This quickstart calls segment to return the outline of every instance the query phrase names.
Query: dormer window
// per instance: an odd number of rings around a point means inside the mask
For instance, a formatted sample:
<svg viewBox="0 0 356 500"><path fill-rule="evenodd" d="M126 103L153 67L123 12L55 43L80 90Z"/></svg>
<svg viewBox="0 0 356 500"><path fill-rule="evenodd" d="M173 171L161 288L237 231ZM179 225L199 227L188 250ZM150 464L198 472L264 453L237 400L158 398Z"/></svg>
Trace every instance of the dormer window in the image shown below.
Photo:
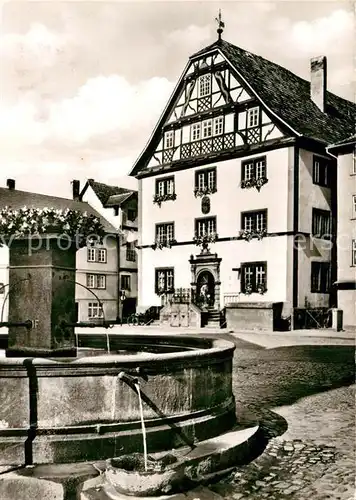
<svg viewBox="0 0 356 500"><path fill-rule="evenodd" d="M212 136L213 127L212 126L213 124L212 119L210 119L202 122L202 136L203 138L207 138Z"/></svg>
<svg viewBox="0 0 356 500"><path fill-rule="evenodd" d="M211 74L207 74L202 76L199 79L199 97L204 97L210 95L211 91Z"/></svg>
<svg viewBox="0 0 356 500"><path fill-rule="evenodd" d="M174 145L174 131L166 131L164 135L164 145L165 149L168 149L173 147Z"/></svg>
<svg viewBox="0 0 356 500"><path fill-rule="evenodd" d="M247 128L251 128L259 125L259 108L257 107L253 107L255 108L250 108L247 113Z"/></svg>
<svg viewBox="0 0 356 500"><path fill-rule="evenodd" d="M201 123L196 123L192 125L191 130L191 140L194 141L200 140L201 136Z"/></svg>

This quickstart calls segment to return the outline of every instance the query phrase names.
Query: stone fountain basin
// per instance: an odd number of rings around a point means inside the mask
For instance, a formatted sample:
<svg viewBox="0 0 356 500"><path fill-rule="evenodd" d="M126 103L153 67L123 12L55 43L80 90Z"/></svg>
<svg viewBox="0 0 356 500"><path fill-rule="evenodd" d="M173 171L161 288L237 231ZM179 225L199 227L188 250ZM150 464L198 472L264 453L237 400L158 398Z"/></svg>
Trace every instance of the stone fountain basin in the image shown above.
<svg viewBox="0 0 356 500"><path fill-rule="evenodd" d="M154 405L142 404L146 427L148 452L168 451L183 446L182 435L188 440L196 442L216 436L231 429L236 423L235 402L232 390L232 359L235 346L227 341L185 335L139 334L109 334L110 354L94 355L107 346L108 336L103 334L79 334L79 347L87 350L88 356L66 359L18 358L0 358L0 465L22 465L52 463L64 463L105 459L135 452L142 449L142 434L139 401L136 392L119 378L121 372L135 374L139 368L146 377L140 380L141 391ZM124 350L129 354L117 354Z"/></svg>
<svg viewBox="0 0 356 500"><path fill-rule="evenodd" d="M161 459L152 459L149 455L148 460L148 470L146 471L144 467L144 455L137 453L107 460L106 464L105 477L108 482L114 487L117 492L122 493L128 496L144 497L155 496L169 493L173 490L178 489L184 480L184 466L174 455L168 454Z"/></svg>

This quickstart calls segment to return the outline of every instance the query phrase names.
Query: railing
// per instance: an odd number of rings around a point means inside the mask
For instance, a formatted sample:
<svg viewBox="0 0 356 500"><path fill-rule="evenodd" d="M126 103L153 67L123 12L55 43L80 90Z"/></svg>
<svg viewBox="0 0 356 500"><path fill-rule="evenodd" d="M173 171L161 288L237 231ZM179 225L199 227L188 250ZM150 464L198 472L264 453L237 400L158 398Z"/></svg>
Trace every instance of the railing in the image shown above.
<svg viewBox="0 0 356 500"><path fill-rule="evenodd" d="M236 292L232 293L227 293L223 295L224 306L226 306L228 304L234 303L238 303L240 300L240 292Z"/></svg>
<svg viewBox="0 0 356 500"><path fill-rule="evenodd" d="M162 306L163 305L170 303L183 304L187 304L191 302L192 302L192 292L190 288L178 288L176 289L166 293L162 294L161 299Z"/></svg>

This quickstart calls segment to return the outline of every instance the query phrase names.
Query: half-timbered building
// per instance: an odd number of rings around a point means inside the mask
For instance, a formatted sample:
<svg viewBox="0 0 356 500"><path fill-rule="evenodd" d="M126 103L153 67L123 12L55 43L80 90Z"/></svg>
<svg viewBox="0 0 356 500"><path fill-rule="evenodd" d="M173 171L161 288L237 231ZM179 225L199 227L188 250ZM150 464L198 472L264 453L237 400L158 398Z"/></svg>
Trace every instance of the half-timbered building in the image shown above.
<svg viewBox="0 0 356 500"><path fill-rule="evenodd" d="M139 184L139 255L138 300L141 307L186 301L192 303L192 308L171 308L170 324L187 326L197 311L208 311L211 325L218 320L220 311L226 309L230 326L257 328L276 326L276 318L289 317L293 309L327 307L332 303L331 285L334 271L332 242L335 232L333 217L335 198L335 159L326 152L326 145L353 133L355 110L354 104L326 91L326 58L320 57L311 60L311 83L276 64L222 40L220 34L216 42L191 56L146 146L134 165L130 175L136 176Z"/></svg>

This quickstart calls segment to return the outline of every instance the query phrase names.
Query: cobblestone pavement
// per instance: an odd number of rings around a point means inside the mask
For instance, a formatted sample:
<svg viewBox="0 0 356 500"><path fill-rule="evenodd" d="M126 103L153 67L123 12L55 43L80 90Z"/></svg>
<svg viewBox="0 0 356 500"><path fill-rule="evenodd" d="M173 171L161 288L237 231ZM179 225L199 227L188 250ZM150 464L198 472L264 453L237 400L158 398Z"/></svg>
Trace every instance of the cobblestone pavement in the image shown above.
<svg viewBox="0 0 356 500"><path fill-rule="evenodd" d="M256 460L236 470L226 479L210 487L211 492L230 500L355 500L355 397L353 349L340 346L298 346L267 350L251 346L237 345L234 378L234 390L240 412L244 409L246 419L250 418L249 411L262 420L270 440L264 452Z"/></svg>

